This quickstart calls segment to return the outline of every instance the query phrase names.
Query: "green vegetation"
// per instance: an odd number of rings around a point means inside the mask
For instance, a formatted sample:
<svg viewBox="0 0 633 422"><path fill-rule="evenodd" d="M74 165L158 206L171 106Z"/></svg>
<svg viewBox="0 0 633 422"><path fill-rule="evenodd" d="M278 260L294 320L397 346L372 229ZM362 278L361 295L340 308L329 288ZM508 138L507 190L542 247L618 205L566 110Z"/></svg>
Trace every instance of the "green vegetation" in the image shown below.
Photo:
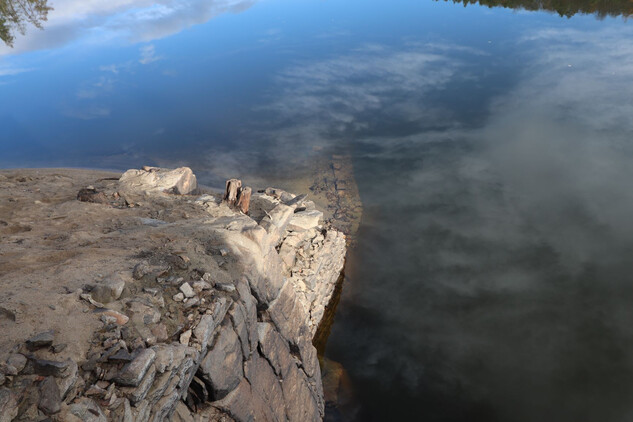
<svg viewBox="0 0 633 422"><path fill-rule="evenodd" d="M444 0L456 3L463 3L465 7L470 4L477 4L490 7L500 7L533 11L545 10L555 12L562 16L570 17L576 14L595 14L598 18L603 18L607 16L630 16L633 12L633 0Z"/></svg>
<svg viewBox="0 0 633 422"><path fill-rule="evenodd" d="M13 46L16 30L24 35L26 28L28 22L38 28L42 28L41 23L47 20L48 12L53 9L47 5L47 0L0 0L0 39L9 46Z"/></svg>

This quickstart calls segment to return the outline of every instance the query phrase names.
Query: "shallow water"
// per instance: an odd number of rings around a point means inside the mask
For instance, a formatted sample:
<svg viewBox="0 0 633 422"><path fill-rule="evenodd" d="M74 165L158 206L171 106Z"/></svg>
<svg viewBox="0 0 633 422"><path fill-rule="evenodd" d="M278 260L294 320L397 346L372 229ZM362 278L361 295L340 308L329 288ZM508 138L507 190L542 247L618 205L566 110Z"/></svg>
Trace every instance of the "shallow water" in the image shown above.
<svg viewBox="0 0 633 422"><path fill-rule="evenodd" d="M595 12L595 3L557 2L560 13L425 1L224 1L152 2L137 0L108 3L68 0L56 2L43 31L32 29L16 39L14 49L0 47L0 167L69 166L123 169L147 164L192 166L203 182L215 186L231 175L241 177L260 188L271 178L284 184L309 173L310 162L330 153L351 155L364 209L357 245L348 258L347 279L325 355L347 369L355 399L350 407L329 412L331 420L518 421L629 421L633 419L633 262L632 116L633 112L633 25L620 17L572 14L577 11ZM628 2L605 2L598 11L628 15ZM529 10L554 6L525 2Z"/></svg>

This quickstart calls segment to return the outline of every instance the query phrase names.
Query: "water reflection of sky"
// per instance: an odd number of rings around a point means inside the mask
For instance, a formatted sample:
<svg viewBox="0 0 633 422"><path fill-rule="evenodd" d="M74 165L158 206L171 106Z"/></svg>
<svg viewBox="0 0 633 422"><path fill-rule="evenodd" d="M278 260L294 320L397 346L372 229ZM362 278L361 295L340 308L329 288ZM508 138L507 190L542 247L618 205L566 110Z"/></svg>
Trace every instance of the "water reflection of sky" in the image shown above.
<svg viewBox="0 0 633 422"><path fill-rule="evenodd" d="M295 2L273 0L257 2L85 2L58 2L45 32L32 30L11 49L0 49L0 166L75 166L121 168L149 163L190 165L211 184L237 173L244 176L298 169L315 154L341 149L353 155L365 211L358 250L350 258L349 279L327 353L348 367L362 405L361 420L404 420L413 413L426 420L461 421L626 421L633 412L628 401L633 390L630 267L633 201L631 156L633 55L631 24L620 19L595 20L591 15L564 19L548 13L529 13L432 2L312 1Z"/></svg>

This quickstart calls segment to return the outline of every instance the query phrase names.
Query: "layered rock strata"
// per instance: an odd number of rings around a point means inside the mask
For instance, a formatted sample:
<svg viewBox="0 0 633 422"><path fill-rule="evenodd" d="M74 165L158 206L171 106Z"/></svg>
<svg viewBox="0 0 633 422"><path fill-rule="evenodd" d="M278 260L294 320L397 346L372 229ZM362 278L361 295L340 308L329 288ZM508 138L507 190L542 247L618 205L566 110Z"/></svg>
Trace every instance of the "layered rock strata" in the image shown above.
<svg viewBox="0 0 633 422"><path fill-rule="evenodd" d="M90 173L35 171L25 177L19 172L0 172L1 195L13 195L13 203L31 204L24 212L13 212L10 207L0 208L0 282L3 290L24 286L25 274L41 282L28 284L34 292L0 295L0 328L8 335L1 341L0 392L0 422L16 420L151 421L235 420L306 421L323 419L324 405L320 368L312 339L344 265L345 236L321 223L322 214L306 199L273 188L251 195L250 217L223 205L220 194L173 195L198 189L194 174L180 168L174 175L162 169L151 168L130 172L120 181L112 177L92 178ZM53 196L45 192L51 185L59 189ZM35 265L32 256L49 259ZM79 186L87 192L76 199Z"/></svg>

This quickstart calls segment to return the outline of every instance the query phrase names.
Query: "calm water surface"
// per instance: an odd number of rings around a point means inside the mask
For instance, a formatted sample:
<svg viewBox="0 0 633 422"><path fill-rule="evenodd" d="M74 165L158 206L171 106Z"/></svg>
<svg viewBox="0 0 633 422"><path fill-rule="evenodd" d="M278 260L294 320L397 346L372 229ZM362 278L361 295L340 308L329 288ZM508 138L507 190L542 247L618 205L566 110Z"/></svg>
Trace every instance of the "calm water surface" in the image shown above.
<svg viewBox="0 0 633 422"><path fill-rule="evenodd" d="M125 169L146 164L192 166L205 184L217 185L229 176L243 177L256 187L267 176L294 178L318 155L341 152L352 156L364 210L358 245L348 258L348 278L325 355L347 368L355 396L351 406L328 413L331 420L384 421L583 421L616 422L633 420L633 112L633 24L620 17L573 14L579 10L629 14L630 2L557 3L561 13L429 1L319 0L114 1L58 0L43 31L32 29L16 39L14 48L0 47L0 167L67 166ZM524 3L526 9L539 9L542 3Z"/></svg>

